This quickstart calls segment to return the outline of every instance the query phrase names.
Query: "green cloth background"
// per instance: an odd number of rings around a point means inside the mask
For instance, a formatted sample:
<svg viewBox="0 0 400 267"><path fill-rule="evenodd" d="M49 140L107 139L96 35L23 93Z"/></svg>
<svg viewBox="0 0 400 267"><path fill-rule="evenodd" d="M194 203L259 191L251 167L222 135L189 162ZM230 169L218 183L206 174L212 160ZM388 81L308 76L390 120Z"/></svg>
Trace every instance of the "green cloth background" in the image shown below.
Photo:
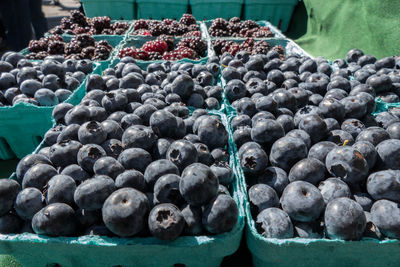
<svg viewBox="0 0 400 267"><path fill-rule="evenodd" d="M400 0L304 0L299 2L292 17L287 36L291 38L298 43L301 47L314 56L322 56L329 59L344 58L347 51L353 48L358 48L362 50L367 54L371 54L378 58L400 54Z"/></svg>

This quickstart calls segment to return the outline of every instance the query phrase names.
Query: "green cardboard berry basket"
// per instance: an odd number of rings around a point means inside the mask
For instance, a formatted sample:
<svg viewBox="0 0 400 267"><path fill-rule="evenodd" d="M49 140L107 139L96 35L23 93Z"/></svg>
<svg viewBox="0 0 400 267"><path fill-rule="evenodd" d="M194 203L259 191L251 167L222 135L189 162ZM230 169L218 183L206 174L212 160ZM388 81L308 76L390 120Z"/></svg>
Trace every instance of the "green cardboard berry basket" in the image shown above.
<svg viewBox="0 0 400 267"><path fill-rule="evenodd" d="M252 38L256 40L275 39L285 39L286 37L282 32L268 21L264 20L259 20L255 22L260 26L263 27L268 27L275 36L273 37L268 37ZM245 40L247 38L235 37L229 37L231 36L223 37L215 37L210 35L208 31L208 30L211 25L213 20L207 20L203 22L205 26L205 31L210 39L214 40L217 39L228 39L241 40L241 39Z"/></svg>
<svg viewBox="0 0 400 267"><path fill-rule="evenodd" d="M239 208L238 222L230 232L216 235L192 236L183 236L173 241L164 241L151 237L142 237L126 238L95 236L67 237L50 237L27 233L21 234L0 235L0 254L8 254L24 266L54 266L73 267L78 266L82 267L93 266L152 266L156 267L169 266L219 266L225 256L233 254L238 248L243 234L245 213L243 207L243 201L244 197L241 185L237 179L228 187ZM228 128L226 115L217 111L210 111L209 113L220 117L225 127ZM232 146L228 145L231 167L234 168L234 156ZM43 145L43 143L33 152L37 153ZM9 179L15 179L15 173Z"/></svg>
<svg viewBox="0 0 400 267"><path fill-rule="evenodd" d="M205 20L217 18L223 18L228 19L234 17L240 17L242 10L243 0L190 0L190 5L192 10L192 14L196 17L197 20Z"/></svg>
<svg viewBox="0 0 400 267"><path fill-rule="evenodd" d="M284 32L286 32L290 22L291 17L298 0L244 0L244 15L245 19L262 20L267 20L271 22Z"/></svg>
<svg viewBox="0 0 400 267"><path fill-rule="evenodd" d="M154 19L162 19L167 18L174 19L178 19L184 14L188 11L189 0L136 0L137 8L137 18Z"/></svg>
<svg viewBox="0 0 400 267"><path fill-rule="evenodd" d="M13 106L8 106L0 107L0 160L5 160L15 158L21 158L30 153L38 146L47 130L52 127L52 113L54 106L40 106L24 103L19 103ZM65 102L75 105L79 103L85 94L86 77L84 81L79 85ZM101 74L101 69L100 64L95 63L93 73Z"/></svg>
<svg viewBox="0 0 400 267"><path fill-rule="evenodd" d="M111 1L107 0L82 0L83 7L85 12L86 16L90 17L103 16L108 16L113 19L116 20L120 19L129 20L135 19L136 11L135 4L135 0L115 0Z"/></svg>

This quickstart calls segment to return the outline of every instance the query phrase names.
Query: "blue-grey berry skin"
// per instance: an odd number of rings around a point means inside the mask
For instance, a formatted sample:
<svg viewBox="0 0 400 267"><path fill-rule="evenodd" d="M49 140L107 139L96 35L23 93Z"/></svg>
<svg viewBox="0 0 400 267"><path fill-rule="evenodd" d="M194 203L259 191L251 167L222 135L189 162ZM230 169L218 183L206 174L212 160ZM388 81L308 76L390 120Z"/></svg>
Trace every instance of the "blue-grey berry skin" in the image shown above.
<svg viewBox="0 0 400 267"><path fill-rule="evenodd" d="M300 129L294 129L287 133L286 136L291 137L297 138L302 140L306 145L307 149L310 149L312 143L311 142L311 138L309 134L305 131Z"/></svg>
<svg viewBox="0 0 400 267"><path fill-rule="evenodd" d="M282 169L277 167L271 167L273 166L266 168L264 172L260 175L258 177L258 183L263 183L268 185L272 187L278 194L280 196L285 188L289 183L288 177L286 172Z"/></svg>
<svg viewBox="0 0 400 267"><path fill-rule="evenodd" d="M368 177L367 182L367 191L375 200L386 199L398 202L400 201L400 170L383 170L385 171L380 171L373 173Z"/></svg>
<svg viewBox="0 0 400 267"><path fill-rule="evenodd" d="M337 146L335 143L328 141L322 141L313 145L310 149L308 153L308 158L315 158L324 163L327 155L331 150Z"/></svg>
<svg viewBox="0 0 400 267"><path fill-rule="evenodd" d="M184 234L186 235L197 236L202 234L203 232L202 219L202 208L187 204L182 208L181 212L185 222Z"/></svg>
<svg viewBox="0 0 400 267"><path fill-rule="evenodd" d="M20 217L19 217L13 213L7 213L7 214L0 216L0 234L13 234L20 233L24 223L23 222Z"/></svg>
<svg viewBox="0 0 400 267"><path fill-rule="evenodd" d="M292 238L294 234L293 225L290 218L286 212L278 208L267 208L269 209L264 209L261 213L257 215L256 224L258 232L263 236L267 238L277 238L281 239Z"/></svg>
<svg viewBox="0 0 400 267"><path fill-rule="evenodd" d="M228 134L220 118L216 116L207 116L201 120L198 126L197 133L199 137L201 142L205 144L209 149L222 148L226 146L228 141Z"/></svg>
<svg viewBox="0 0 400 267"><path fill-rule="evenodd" d="M262 148L258 147L254 147L246 150L243 150L239 157L240 157L240 163L242 168L245 173L249 173L256 174L262 172L268 165L268 157L264 150Z"/></svg>
<svg viewBox="0 0 400 267"><path fill-rule="evenodd" d="M25 174L22 183L22 187L23 189L29 187L34 187L40 190L44 190L43 189L47 183L53 176L57 175L57 171L53 166L46 164L41 164L41 163L35 165L28 170Z"/></svg>
<svg viewBox="0 0 400 267"><path fill-rule="evenodd" d="M304 222L309 222L313 221L318 218L323 210L325 205L324 200L318 188L311 184L307 182L301 181L294 181L287 186L283 192L280 200L282 208L293 220Z"/></svg>
<svg viewBox="0 0 400 267"><path fill-rule="evenodd" d="M162 203L170 203L175 205L180 206L185 202L179 191L180 176L173 174L167 174L162 176L158 179L154 185L154 201L153 201L155 205Z"/></svg>
<svg viewBox="0 0 400 267"><path fill-rule="evenodd" d="M61 167L63 168L71 164L76 164L77 162L77 155L82 146L83 145L79 142L74 140L64 140L66 141L61 141L54 144L50 147L49 152L49 158L55 167L56 166Z"/></svg>
<svg viewBox="0 0 400 267"><path fill-rule="evenodd" d="M135 189L131 188L123 188L114 192L107 198L102 207L102 217L105 225L110 231L119 236L125 237L132 236L140 232L144 227L146 223L146 216L150 209L149 203L146 195Z"/></svg>
<svg viewBox="0 0 400 267"><path fill-rule="evenodd" d="M1 202L0 209L0 216L1 216L9 212L12 208L15 200L21 189L21 187L17 181L9 179L0 179L0 204Z"/></svg>
<svg viewBox="0 0 400 267"><path fill-rule="evenodd" d="M277 122L275 120L269 119L261 119L254 124L252 129L251 130L251 136L252 140L261 144L268 145L270 145L278 139L284 136L285 134L283 127Z"/></svg>
<svg viewBox="0 0 400 267"><path fill-rule="evenodd" d="M53 203L40 210L39 212L35 214L32 220L32 227L35 233L40 235L57 236L71 236L77 233L77 222L74 210L68 205L64 203Z"/></svg>
<svg viewBox="0 0 400 267"><path fill-rule="evenodd" d="M93 173L93 167L96 161L100 158L107 155L106 154L106 153L102 147L98 145L94 144L89 144L82 146L79 150L77 156L77 162L85 171L89 173Z"/></svg>
<svg viewBox="0 0 400 267"><path fill-rule="evenodd" d="M215 163L212 165L210 167L213 172L217 177L220 184L224 185L228 185L232 183L234 179L234 175L231 168L228 163L221 162L219 163Z"/></svg>
<svg viewBox="0 0 400 267"><path fill-rule="evenodd" d="M122 136L122 143L125 148L141 148L145 150L150 151L156 141L156 136L151 128L149 127L138 125L134 125L125 130Z"/></svg>
<svg viewBox="0 0 400 267"><path fill-rule="evenodd" d="M105 175L111 177L112 179L116 179L116 177L120 174L125 171L124 166L123 168L122 164L112 157L102 157L95 162L93 169L95 174L98 175Z"/></svg>
<svg viewBox="0 0 400 267"><path fill-rule="evenodd" d="M172 143L169 148L166 155L167 159L169 160L178 167L180 171L181 171L191 164L197 162L198 158L198 156L196 148L191 142L184 140L177 140Z"/></svg>
<svg viewBox="0 0 400 267"><path fill-rule="evenodd" d="M67 175L71 177L77 182L81 182L85 180L90 178L90 175L85 171L80 166L76 164L72 164L63 169L61 173L59 174Z"/></svg>
<svg viewBox="0 0 400 267"><path fill-rule="evenodd" d="M49 159L43 155L39 154L29 154L20 160L16 168L17 181L21 183L23 178L25 174L32 166L37 164L40 163L48 164L52 165Z"/></svg>
<svg viewBox="0 0 400 267"><path fill-rule="evenodd" d="M142 192L144 192L146 187L146 184L145 179L142 173L136 170L126 170L117 176L115 180L115 184L116 188L120 189L126 187L130 187L138 190Z"/></svg>
<svg viewBox="0 0 400 267"><path fill-rule="evenodd" d="M91 121L85 123L81 125L78 131L78 137L79 141L83 144L97 144L99 145L103 143L107 138L107 133L104 129L101 123L100 123L96 121Z"/></svg>
<svg viewBox="0 0 400 267"><path fill-rule="evenodd" d="M144 172L147 167L152 161L152 160L151 156L149 152L141 148L128 148L130 149L126 149L119 155L118 160L122 165L125 169L133 169L137 170L141 172Z"/></svg>
<svg viewBox="0 0 400 267"><path fill-rule="evenodd" d="M174 174L179 175L180 173L178 167L170 161L165 159L161 159L156 161L155 161L148 165L144 173L144 178L149 187L153 188L154 185L159 178L164 175L169 174Z"/></svg>
<svg viewBox="0 0 400 267"><path fill-rule="evenodd" d="M249 200L252 205L257 209L257 213L258 213L265 209L273 207L279 207L279 199L277 194L273 188L265 184L256 184L249 188L248 193Z"/></svg>
<svg viewBox="0 0 400 267"><path fill-rule="evenodd" d="M360 141L367 141L371 142L374 146L376 146L383 141L390 139L389 133L384 129L379 127L369 127L369 128L362 130L358 135L355 141L357 142Z"/></svg>
<svg viewBox="0 0 400 267"><path fill-rule="evenodd" d="M57 175L52 177L47 184L46 201L47 204L58 203L64 203L73 206L74 202L74 195L76 188L76 184L73 178L69 176L65 175Z"/></svg>
<svg viewBox="0 0 400 267"><path fill-rule="evenodd" d="M180 236L185 226L185 221L181 212L178 207L170 203L164 203L155 206L149 213L148 222L149 229L151 234L155 237L162 240L174 240Z"/></svg>
<svg viewBox="0 0 400 267"><path fill-rule="evenodd" d="M193 163L184 169L182 173L179 188L181 194L188 203L195 206L200 206L206 204L218 195L218 187L219 183L217 178L208 166L200 163Z"/></svg>
<svg viewBox="0 0 400 267"><path fill-rule="evenodd" d="M305 158L296 163L290 170L288 178L290 182L297 181L299 180L308 182L316 186L320 181L324 180L326 171L325 164L317 159L313 158Z"/></svg>
<svg viewBox="0 0 400 267"><path fill-rule="evenodd" d="M272 165L280 168L288 172L292 166L300 160L307 157L308 150L305 144L301 139L286 136L277 140L272 146L269 158Z"/></svg>
<svg viewBox="0 0 400 267"><path fill-rule="evenodd" d="M237 205L233 198L227 195L220 194L208 204L204 210L202 220L204 228L209 232L213 234L218 234L227 232L231 231L236 224L238 217L239 213Z"/></svg>
<svg viewBox="0 0 400 267"><path fill-rule="evenodd" d="M336 198L342 197L346 197L350 198L351 196L351 192L349 186L339 178L328 178L320 183L318 187L318 188L321 192L322 195L325 203L326 204L330 201Z"/></svg>
<svg viewBox="0 0 400 267"><path fill-rule="evenodd" d="M323 233L322 228L319 224L319 222L313 222L309 223L301 222L296 222L294 226L294 231L296 235L297 236L301 238L323 238Z"/></svg>
<svg viewBox="0 0 400 267"><path fill-rule="evenodd" d="M45 207L45 199L41 191L35 188L31 187L29 187L19 192L14 204L14 208L17 213L22 219L27 220L31 220L36 213L40 210Z"/></svg>
<svg viewBox="0 0 400 267"><path fill-rule="evenodd" d="M325 212L324 219L327 236L331 239L356 240L360 240L363 234L366 227L366 218L363 210L361 206L355 201L345 197L341 197L333 200L328 203Z"/></svg>
<svg viewBox="0 0 400 267"><path fill-rule="evenodd" d="M369 169L372 169L375 165L377 158L377 153L375 148L373 144L367 141L359 141L352 145L352 146L355 150L359 151L364 157L367 162Z"/></svg>
<svg viewBox="0 0 400 267"><path fill-rule="evenodd" d="M388 200L383 199L375 202L371 209L371 213L372 221L377 228L387 237L396 239L400 238L400 209L398 203Z"/></svg>
<svg viewBox="0 0 400 267"><path fill-rule="evenodd" d="M74 195L74 200L78 207L91 211L101 209L105 200L106 200L108 196L114 192L116 188L113 180L109 177L103 175L101 176L96 176L95 178L89 179L81 183L76 189Z"/></svg>
<svg viewBox="0 0 400 267"><path fill-rule="evenodd" d="M389 139L380 143L376 146L377 156L377 167L381 169L387 169L400 170L400 140L396 139Z"/></svg>
<svg viewBox="0 0 400 267"><path fill-rule="evenodd" d="M374 202L373 198L367 193L365 192L354 192L353 195L354 200L358 203L360 204L364 211L369 212Z"/></svg>
<svg viewBox="0 0 400 267"><path fill-rule="evenodd" d="M340 178L347 183L354 184L362 182L366 179L369 170L368 165L365 159L361 153L353 148L351 147L344 146L335 148L329 152L326 158L326 167L329 173L334 176Z"/></svg>

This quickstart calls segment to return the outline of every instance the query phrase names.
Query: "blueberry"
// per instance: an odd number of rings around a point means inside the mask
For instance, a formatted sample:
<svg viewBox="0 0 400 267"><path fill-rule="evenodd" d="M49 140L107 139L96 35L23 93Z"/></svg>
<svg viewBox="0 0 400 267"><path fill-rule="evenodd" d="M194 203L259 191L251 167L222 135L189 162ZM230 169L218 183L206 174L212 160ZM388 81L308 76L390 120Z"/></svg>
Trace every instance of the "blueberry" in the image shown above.
<svg viewBox="0 0 400 267"><path fill-rule="evenodd" d="M286 108L292 111L295 111L296 109L297 104L295 96L291 92L287 91L284 89L277 89L279 90L275 90L272 95L273 100L278 104L278 107L282 108Z"/></svg>
<svg viewBox="0 0 400 267"><path fill-rule="evenodd" d="M132 149L127 149L122 152L121 153L118 158L118 160L122 165L125 169L134 169L139 171L143 173L148 165L152 162L152 159L150 153L143 149L139 148L130 148Z"/></svg>
<svg viewBox="0 0 400 267"><path fill-rule="evenodd" d="M220 162L219 163L215 163L212 165L210 167L212 171L218 179L219 183L223 185L228 185L232 183L234 178L232 170L229 166L228 163Z"/></svg>
<svg viewBox="0 0 400 267"><path fill-rule="evenodd" d="M120 189L126 187L130 187L138 190L144 192L146 185L144 177L142 173L138 171L134 170L126 170L117 176L115 180L115 184L116 188Z"/></svg>
<svg viewBox="0 0 400 267"><path fill-rule="evenodd" d="M308 115L301 120L299 124L299 129L303 130L309 134L311 139L311 143L316 143L321 140L325 138L328 132L327 130L327 126L325 122L322 118L317 115Z"/></svg>
<svg viewBox="0 0 400 267"><path fill-rule="evenodd" d="M292 238L294 234L293 227L291 220L286 212L278 208L269 208L263 210L257 217L256 222L256 226L259 233L263 236L267 238L278 238L282 239L287 238Z"/></svg>
<svg viewBox="0 0 400 267"><path fill-rule="evenodd" d="M278 139L284 136L285 134L283 127L276 121L275 120L267 119L262 119L258 121L257 121L251 130L251 136L252 140L259 143L263 145L271 145Z"/></svg>
<svg viewBox="0 0 400 267"><path fill-rule="evenodd" d="M232 79L234 80L230 80L226 85L224 90L227 98L230 102L232 102L241 98L245 97L247 92L245 84L241 81L237 79Z"/></svg>
<svg viewBox="0 0 400 267"><path fill-rule="evenodd" d="M332 77L331 80L327 86L327 89L328 91L334 88L342 89L348 93L351 89L351 85L348 79L340 76L334 76L336 77Z"/></svg>
<svg viewBox="0 0 400 267"><path fill-rule="evenodd" d="M150 125L154 133L158 135L160 137L173 137L176 131L177 123L176 117L171 113L165 110L160 110L153 113L150 118Z"/></svg>
<svg viewBox="0 0 400 267"><path fill-rule="evenodd" d="M280 115L276 120L282 127L283 128L285 133L287 133L294 129L295 127L293 117L292 117L288 115Z"/></svg>
<svg viewBox="0 0 400 267"><path fill-rule="evenodd" d="M346 183L341 180L337 178L328 178L320 183L318 187L318 188L321 192L322 195L326 205L328 203L332 200L341 197L351 197L351 192L349 187Z"/></svg>
<svg viewBox="0 0 400 267"><path fill-rule="evenodd" d="M29 154L20 160L18 164L17 163L16 172L17 179L20 183L21 182L26 172L33 166L40 163L47 164L51 164L50 160L46 157L42 155L38 154Z"/></svg>
<svg viewBox="0 0 400 267"><path fill-rule="evenodd" d="M239 155L241 167L242 167L244 172L256 174L261 172L265 169L268 164L268 157L264 150L262 148L254 147L253 148L245 149L243 153Z"/></svg>
<svg viewBox="0 0 400 267"><path fill-rule="evenodd" d="M302 108L297 111L294 117L294 122L296 127L299 125L302 119L310 115L318 115L322 112L321 111L317 106L308 105Z"/></svg>
<svg viewBox="0 0 400 267"><path fill-rule="evenodd" d="M86 171L89 173L93 173L93 167L96 161L100 158L107 155L106 154L106 153L102 147L98 145L94 144L89 144L82 146L79 150L77 154L77 161L80 166Z"/></svg>
<svg viewBox="0 0 400 267"><path fill-rule="evenodd" d="M335 144L340 146L345 145L352 145L354 144L354 140L352 135L349 133L345 131L341 130L333 130L328 133L327 140L328 141L335 143Z"/></svg>
<svg viewBox="0 0 400 267"><path fill-rule="evenodd" d="M357 141L352 147L356 150L360 152L364 157L367 162L368 166L370 170L373 169L374 166L376 162L377 157L377 153L375 148L372 143L371 143L367 141Z"/></svg>
<svg viewBox="0 0 400 267"><path fill-rule="evenodd" d="M259 183L265 184L268 185L274 189L278 194L279 195L281 195L284 189L289 183L288 177L286 172L282 169L277 167L267 167L264 172L257 177Z"/></svg>
<svg viewBox="0 0 400 267"><path fill-rule="evenodd" d="M339 121L342 121L344 117L345 111L345 109L341 102L333 98L326 98L320 102L319 105L320 114L324 117L327 118L334 118Z"/></svg>
<svg viewBox="0 0 400 267"><path fill-rule="evenodd" d="M252 122L252 126L256 126L254 125L260 120L265 120L263 119L270 120L275 120L275 116L271 113L267 111L260 111L253 116L251 120Z"/></svg>
<svg viewBox="0 0 400 267"><path fill-rule="evenodd" d="M307 156L307 147L301 139L288 136L286 136L277 140L272 146L270 154L270 161L273 166L279 167L288 172L292 166L297 162Z"/></svg>
<svg viewBox="0 0 400 267"><path fill-rule="evenodd" d="M0 216L0 233L3 234L13 234L20 233L23 226L23 222L19 217L12 213L9 213L2 216Z"/></svg>
<svg viewBox="0 0 400 267"><path fill-rule="evenodd" d="M122 143L125 148L141 148L145 150L150 151L156 141L156 136L151 128L145 126L135 125L134 125L125 130L122 136Z"/></svg>
<svg viewBox="0 0 400 267"><path fill-rule="evenodd" d="M2 216L9 212L12 208L15 200L17 196L21 189L21 187L17 181L9 179L0 179L0 199L1 205L0 212L0 216Z"/></svg>
<svg viewBox="0 0 400 267"><path fill-rule="evenodd" d="M190 205L186 205L181 211L183 217L185 221L185 225L183 233L186 235L196 236L201 235L203 231L202 226L202 209L199 207L194 206Z"/></svg>
<svg viewBox="0 0 400 267"><path fill-rule="evenodd" d="M389 76L387 75L372 75L366 80L366 84L370 86L374 89L376 93L388 92L392 86L392 82Z"/></svg>
<svg viewBox="0 0 400 267"><path fill-rule="evenodd" d="M165 175L168 174L174 174L179 175L179 168L170 161L165 159L161 159L156 161L155 161L148 165L144 173L144 177L146 181L146 182L150 187L154 187L153 186L160 177Z"/></svg>
<svg viewBox="0 0 400 267"><path fill-rule="evenodd" d="M341 128L342 130L347 132L351 134L354 137L352 138L357 138L357 137L361 131L362 132L365 128L365 125L360 121L356 119L347 119L342 123Z"/></svg>
<svg viewBox="0 0 400 267"><path fill-rule="evenodd" d="M22 183L22 188L24 189L28 187L33 187L38 189L41 190L45 187L47 183L53 176L57 175L57 173L56 169L52 166L47 164L39 163L40 164L36 164L29 169L25 174Z"/></svg>
<svg viewBox="0 0 400 267"><path fill-rule="evenodd" d="M400 185L399 180L400 174L398 170L386 170L373 173L368 177L367 184L367 190L370 195L376 200L385 199L391 200L397 202L400 200L399 195Z"/></svg>
<svg viewBox="0 0 400 267"><path fill-rule="evenodd" d="M184 169L181 178L179 188L181 194L188 203L192 205L202 205L206 204L217 195L218 189L218 179L209 167L203 164L199 163L193 163Z"/></svg>
<svg viewBox="0 0 400 267"><path fill-rule="evenodd" d="M297 222L294 226L294 230L296 235L301 238L312 238L317 239L323 238L322 229L322 227L317 223L319 222L304 223L306 222Z"/></svg>
<svg viewBox="0 0 400 267"><path fill-rule="evenodd" d="M15 201L14 208L17 213L22 219L27 220L31 220L35 214L43 208L45 207L45 201L44 197L41 192L41 191L35 188L26 188L20 192L19 193ZM1 202L4 203L6 202Z"/></svg>
<svg viewBox="0 0 400 267"><path fill-rule="evenodd" d="M288 213L289 216L296 221L307 222L313 221L319 217L324 208L324 200L320 192L316 187L309 183L304 181L294 181L287 186L283 192L280 200L283 210Z"/></svg>
<svg viewBox="0 0 400 267"><path fill-rule="evenodd" d="M362 207L355 201L345 197L341 197L333 200L328 203L325 212L324 219L326 230L328 237L332 239L355 240L360 240L363 234L366 227L366 219Z"/></svg>
<svg viewBox="0 0 400 267"><path fill-rule="evenodd" d="M329 152L336 147L336 144L332 142L328 141L321 141L321 142L314 144L310 149L308 154L308 158L314 158L322 162L325 162L326 157Z"/></svg>
<svg viewBox="0 0 400 267"><path fill-rule="evenodd" d="M94 165L93 168L95 174L98 175L105 175L110 177L114 179L125 170L121 163L118 162L115 158L111 157L107 156L109 157L103 157L97 160Z"/></svg>
<svg viewBox="0 0 400 267"><path fill-rule="evenodd" d="M346 146L344 147L337 147L329 152L326 158L326 166L329 173L334 176L340 178L347 183L352 184L356 184L364 181L368 173L369 168L365 159L363 155L358 151L351 147Z"/></svg>
<svg viewBox="0 0 400 267"><path fill-rule="evenodd" d="M383 129L379 127L370 127L360 132L356 139L356 142L361 141L367 141L371 143L375 146L376 146L383 141L390 139L388 132Z"/></svg>
<svg viewBox="0 0 400 267"><path fill-rule="evenodd" d="M32 220L32 227L35 233L40 235L57 236L71 236L75 234L77 230L77 222L75 217L74 210L68 205L64 203L53 203L40 210L39 212L35 214Z"/></svg>
<svg viewBox="0 0 400 267"><path fill-rule="evenodd" d="M143 229L146 222L146 215L150 208L147 196L135 189L131 188L123 188L114 192L106 199L102 208L102 217L105 225L110 231L119 236L126 237L134 235L138 233Z"/></svg>
<svg viewBox="0 0 400 267"><path fill-rule="evenodd" d="M379 126L385 129L386 129L392 124L398 122L400 122L400 119L394 115L388 112L381 112L376 115L375 119Z"/></svg>
<svg viewBox="0 0 400 267"><path fill-rule="evenodd" d="M148 222L150 233L157 238L163 240L174 240L180 236L185 226L185 221L181 212L175 205L168 203L164 203L156 206L151 210L149 215Z"/></svg>
<svg viewBox="0 0 400 267"><path fill-rule="evenodd" d="M388 126L386 130L389 134L390 138L395 139L400 139L400 122L397 122L393 123L389 126Z"/></svg>
<svg viewBox="0 0 400 267"><path fill-rule="evenodd" d="M47 185L46 198L46 204L59 203L63 203L67 204L71 206L74 204L74 193L76 189L76 184L74 180L70 176L64 175L55 175L49 181Z"/></svg>
<svg viewBox="0 0 400 267"><path fill-rule="evenodd" d="M308 182L312 184L317 185L320 181L324 180L326 171L324 163L323 163L317 159L310 157L312 158L306 158L301 160L294 165L290 170L288 178L290 182L297 181L299 180Z"/></svg>
<svg viewBox="0 0 400 267"><path fill-rule="evenodd" d="M273 188L265 184L254 184L248 191L248 195L250 204L254 206L257 210L257 213L260 213L262 210L273 207L279 207L279 199L277 194Z"/></svg>
<svg viewBox="0 0 400 267"><path fill-rule="evenodd" d="M101 209L104 202L112 192L114 192L116 188L114 182L110 177L102 175L98 175L93 178L83 181L76 189L74 195L74 200L77 205L81 208L89 211Z"/></svg>
<svg viewBox="0 0 400 267"><path fill-rule="evenodd" d="M90 112L88 108L87 107L78 105L74 107L68 111L67 112L64 119L66 124L68 125L73 124L82 124L88 121L90 117Z"/></svg>
<svg viewBox="0 0 400 267"><path fill-rule="evenodd" d="M121 139L122 137L123 132L124 132L120 125L120 124L113 120L106 120L101 123L101 124L104 130L107 134L107 139Z"/></svg>
<svg viewBox="0 0 400 267"><path fill-rule="evenodd" d="M154 185L154 204L156 205L162 203L169 203L174 204L178 206L183 205L184 201L179 191L179 187L180 177L175 174L167 174L162 176L158 179Z"/></svg>
<svg viewBox="0 0 400 267"><path fill-rule="evenodd" d="M121 141L120 141L116 139L109 139L102 143L101 146L103 148L107 155L117 159L120 154L122 153L123 149Z"/></svg>
<svg viewBox="0 0 400 267"><path fill-rule="evenodd" d="M353 50L349 50L346 55L346 61L350 63L351 62L357 62L360 57L364 55L363 51L362 51L359 49L351 49Z"/></svg>
<svg viewBox="0 0 400 267"><path fill-rule="evenodd" d="M399 155L400 149L400 140L394 139L389 139L380 143L376 146L377 156L377 166L382 169L386 169L399 170L400 168L400 157L399 159L400 153Z"/></svg>
<svg viewBox="0 0 400 267"><path fill-rule="evenodd" d="M80 166L76 164L72 164L64 168L60 174L69 176L73 178L76 182L81 182L85 180L90 178L90 175L85 171Z"/></svg>
<svg viewBox="0 0 400 267"><path fill-rule="evenodd" d="M152 105L148 104L143 104L143 105L135 109L133 113L134 114L141 118L141 119L144 124L145 125L149 125L149 121L152 114L156 111L157 111L157 108Z"/></svg>
<svg viewBox="0 0 400 267"><path fill-rule="evenodd" d="M384 200L379 200L374 203L371 209L371 214L372 220L374 224L383 234L389 238L396 238L396 239L400 237L400 211L398 203L383 199Z"/></svg>
<svg viewBox="0 0 400 267"><path fill-rule="evenodd" d="M220 147L226 147L228 140L228 134L220 118L216 116L208 116L201 121L198 127L197 134L199 137L201 142L208 146L209 149L214 149Z"/></svg>
<svg viewBox="0 0 400 267"><path fill-rule="evenodd" d="M229 160L229 155L225 150L220 148L217 148L213 150L212 149L211 154L213 158L215 163L224 162L228 162Z"/></svg>
<svg viewBox="0 0 400 267"><path fill-rule="evenodd" d="M79 129L78 134L79 141L83 144L89 144L91 143L96 144L100 144L104 142L107 138L107 133L101 123L94 121L84 123Z"/></svg>

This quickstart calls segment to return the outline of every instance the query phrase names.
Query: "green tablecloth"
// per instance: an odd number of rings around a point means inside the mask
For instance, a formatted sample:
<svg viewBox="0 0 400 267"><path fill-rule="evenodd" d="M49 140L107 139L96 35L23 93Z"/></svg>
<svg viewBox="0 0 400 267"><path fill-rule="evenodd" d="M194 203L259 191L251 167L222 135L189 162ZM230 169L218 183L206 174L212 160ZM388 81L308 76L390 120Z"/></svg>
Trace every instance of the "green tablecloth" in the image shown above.
<svg viewBox="0 0 400 267"><path fill-rule="evenodd" d="M295 40L301 47L314 56L323 56L330 59L340 58L344 58L347 51L353 48L363 49L364 53L371 54L378 58L400 54L400 1L394 0L331 0L327 1L315 0L302 0L297 7L291 21L287 35Z"/></svg>

